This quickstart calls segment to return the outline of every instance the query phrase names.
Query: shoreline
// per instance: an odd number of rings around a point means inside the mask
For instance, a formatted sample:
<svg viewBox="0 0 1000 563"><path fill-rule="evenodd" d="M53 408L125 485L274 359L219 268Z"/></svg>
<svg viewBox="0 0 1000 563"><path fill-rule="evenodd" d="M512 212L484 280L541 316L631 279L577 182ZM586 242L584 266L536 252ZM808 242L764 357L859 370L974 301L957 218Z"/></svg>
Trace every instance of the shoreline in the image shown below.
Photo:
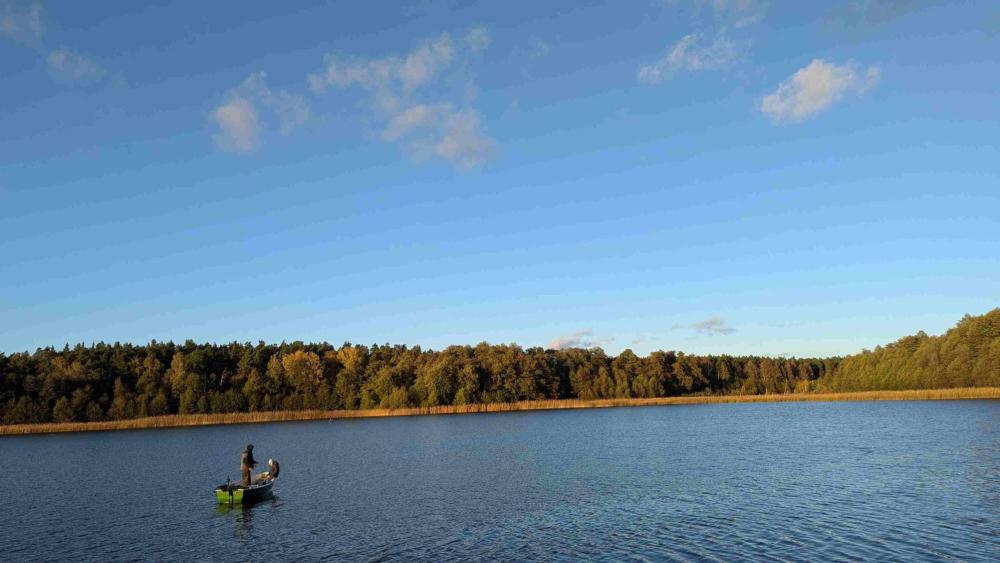
<svg viewBox="0 0 1000 563"><path fill-rule="evenodd" d="M648 406L784 402L841 402L903 400L949 400L1000 399L1000 387L976 387L923 390L880 391L754 395L705 395L636 399L606 399L590 400L568 399L428 407L417 407L401 409L268 411L244 413L171 415L114 421L0 425L0 436L188 427L239 424L412 416L447 415L551 410Z"/></svg>

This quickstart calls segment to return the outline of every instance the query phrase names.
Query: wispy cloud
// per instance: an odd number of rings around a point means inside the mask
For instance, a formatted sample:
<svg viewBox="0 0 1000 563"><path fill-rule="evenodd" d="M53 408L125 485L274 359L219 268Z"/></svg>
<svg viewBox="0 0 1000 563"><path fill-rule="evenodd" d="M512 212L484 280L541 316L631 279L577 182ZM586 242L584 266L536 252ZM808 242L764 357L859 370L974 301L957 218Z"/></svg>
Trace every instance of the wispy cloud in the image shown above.
<svg viewBox="0 0 1000 563"><path fill-rule="evenodd" d="M735 32L761 19L764 5L755 0L660 0L668 8L684 7L692 21L704 28L681 37L655 62L641 66L637 73L637 80L644 84L659 84L682 72L718 71L728 67L745 56L753 43L748 39L730 39L730 30ZM671 19L676 20L677 16L672 9ZM702 15L708 14L707 22Z"/></svg>
<svg viewBox="0 0 1000 563"><path fill-rule="evenodd" d="M440 107L440 117L434 121L432 126L422 128L427 134L423 136L417 135L411 143L411 148L417 158L440 157L456 166L467 169L471 169L492 158L496 151L495 141L481 133L481 126L478 113L473 110L456 110L447 105Z"/></svg>
<svg viewBox="0 0 1000 563"><path fill-rule="evenodd" d="M230 152L251 153L259 148L261 125L254 105L248 99L237 97L215 108L210 115L211 120L219 127L219 131L213 135L213 140L220 149Z"/></svg>
<svg viewBox="0 0 1000 563"><path fill-rule="evenodd" d="M382 128L381 137L386 142L402 144L416 159L439 157L460 168L473 168L487 161L496 153L496 142L483 131L479 111L469 106L469 100L474 98L474 84L467 82L459 95L441 85L457 68L488 47L491 41L488 31L481 27L472 27L458 40L446 32L421 42L405 55L391 55L379 58L352 58L341 56L328 56L322 70L307 77L312 91L321 94L332 88L340 89L359 88L365 93L365 101Z"/></svg>
<svg viewBox="0 0 1000 563"><path fill-rule="evenodd" d="M303 96L291 93L285 90L273 90L268 86L266 72L257 72L250 75L237 90L237 94L252 100L264 107L274 112L282 134L288 134L295 128L303 124L309 119L311 112L309 105Z"/></svg>
<svg viewBox="0 0 1000 563"><path fill-rule="evenodd" d="M266 72L255 72L229 93L227 101L214 108L210 114L210 120L214 122L219 130L213 136L214 143L222 150L247 154L254 152L261 146L262 132L266 122L262 121L258 108L268 112L281 134L286 135L309 119L311 112L310 108L304 97L285 90L274 90L268 86Z"/></svg>
<svg viewBox="0 0 1000 563"><path fill-rule="evenodd" d="M647 84L658 84L669 78L678 71L700 71L721 69L737 59L739 52L745 48L745 43L739 43L729 40L724 31L707 40L703 33L688 34L675 43L665 55L654 63L643 66L639 69L637 77L639 82Z"/></svg>
<svg viewBox="0 0 1000 563"><path fill-rule="evenodd" d="M76 83L85 83L92 82L102 77L104 73L103 69L91 59L83 55L64 49L59 49L49 53L47 60L48 67L53 76L60 81Z"/></svg>
<svg viewBox="0 0 1000 563"><path fill-rule="evenodd" d="M638 334L631 340L631 344L635 346L645 345L648 344L653 345L654 342L662 340L662 337L658 336L651 335L645 334Z"/></svg>
<svg viewBox="0 0 1000 563"><path fill-rule="evenodd" d="M36 57L43 57L50 75L55 81L68 85L89 84L102 81L107 74L104 68L92 58L68 48L49 50L43 43L43 10L40 2L23 3L12 0L0 0L0 38L5 38L30 47ZM114 79L120 82L122 78L118 77Z"/></svg>
<svg viewBox="0 0 1000 563"><path fill-rule="evenodd" d="M794 73L791 77L781 82L774 92L762 98L759 109L777 122L798 122L822 112L840 100L848 93L862 94L874 87L879 82L881 75L879 68L872 66L863 71L856 69L853 64L837 65L815 58L810 64Z"/></svg>
<svg viewBox="0 0 1000 563"><path fill-rule="evenodd" d="M441 157L461 167L470 168L491 157L495 147L493 141L480 134L480 125L478 115L472 110L459 111L448 104L427 105L423 104L415 104L396 114L390 119L382 132L382 137L385 141L392 142L409 139L409 146L415 157L421 160L433 157Z"/></svg>
<svg viewBox="0 0 1000 563"><path fill-rule="evenodd" d="M548 343L547 348L557 350L573 348L590 348L599 347L607 344L613 342L614 338L594 338L593 333L591 329L583 329L570 334L557 337L553 339Z"/></svg>
<svg viewBox="0 0 1000 563"><path fill-rule="evenodd" d="M717 316L713 316L693 324L688 327L702 334L709 335L727 335L735 333L736 329L728 325L726 321Z"/></svg>
<svg viewBox="0 0 1000 563"><path fill-rule="evenodd" d="M0 1L0 37L6 38L25 45L36 46L40 43L42 34L41 4L35 1L29 5L22 5L11 0Z"/></svg>
<svg viewBox="0 0 1000 563"><path fill-rule="evenodd" d="M328 56L322 72L308 75L309 82L314 92L321 93L330 87L344 88L356 85L375 92L379 105L391 107L396 104L398 95L409 93L435 79L440 71L448 67L456 58L456 43L447 32L436 37L422 42L404 57L392 56L371 59L357 58L351 59L338 56Z"/></svg>

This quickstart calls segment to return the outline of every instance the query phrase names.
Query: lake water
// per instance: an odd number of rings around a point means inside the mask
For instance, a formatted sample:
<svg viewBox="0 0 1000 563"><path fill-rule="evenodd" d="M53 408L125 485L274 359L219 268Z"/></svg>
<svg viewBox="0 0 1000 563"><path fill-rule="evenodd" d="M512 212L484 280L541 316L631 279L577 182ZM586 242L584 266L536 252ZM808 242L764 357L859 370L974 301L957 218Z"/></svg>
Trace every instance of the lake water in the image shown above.
<svg viewBox="0 0 1000 563"><path fill-rule="evenodd" d="M999 560L1000 551L1000 401L704 405L334 421L0 438L0 457L8 490L0 536L0 560L436 560L844 560ZM283 464L274 499L248 508L217 508L212 489L229 475L238 480L239 454L247 442L253 442L259 461L274 457Z"/></svg>

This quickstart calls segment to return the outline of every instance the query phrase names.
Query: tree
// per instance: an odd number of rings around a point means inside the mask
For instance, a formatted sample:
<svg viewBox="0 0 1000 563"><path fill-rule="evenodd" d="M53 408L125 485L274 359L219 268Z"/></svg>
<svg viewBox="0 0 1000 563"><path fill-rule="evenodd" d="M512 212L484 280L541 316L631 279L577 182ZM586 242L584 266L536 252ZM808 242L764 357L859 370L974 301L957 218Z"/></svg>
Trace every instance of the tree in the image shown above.
<svg viewBox="0 0 1000 563"><path fill-rule="evenodd" d="M71 422L75 420L74 413L69 400L67 397L60 397L56 402L53 408L52 418L54 422Z"/></svg>
<svg viewBox="0 0 1000 563"><path fill-rule="evenodd" d="M121 379L116 377L114 385L113 396L111 406L108 412L108 417L113 420L121 420L135 417L136 411L133 396Z"/></svg>
<svg viewBox="0 0 1000 563"><path fill-rule="evenodd" d="M437 360L424 366L419 372L414 383L421 405L426 407L451 404L454 398L458 381L459 364L453 356L442 354Z"/></svg>
<svg viewBox="0 0 1000 563"><path fill-rule="evenodd" d="M186 357L184 353L179 352L172 357L170 367L166 374L166 378L172 393L175 397L179 397L187 389L187 385L189 381Z"/></svg>
<svg viewBox="0 0 1000 563"><path fill-rule="evenodd" d="M312 352L299 350L282 357L281 362L285 377L290 384L300 393L308 395L313 395L323 381L323 365L318 355Z"/></svg>
<svg viewBox="0 0 1000 563"><path fill-rule="evenodd" d="M261 410L265 388L264 381L259 371L255 368L251 368L243 387L242 392L247 402L248 408L251 412Z"/></svg>

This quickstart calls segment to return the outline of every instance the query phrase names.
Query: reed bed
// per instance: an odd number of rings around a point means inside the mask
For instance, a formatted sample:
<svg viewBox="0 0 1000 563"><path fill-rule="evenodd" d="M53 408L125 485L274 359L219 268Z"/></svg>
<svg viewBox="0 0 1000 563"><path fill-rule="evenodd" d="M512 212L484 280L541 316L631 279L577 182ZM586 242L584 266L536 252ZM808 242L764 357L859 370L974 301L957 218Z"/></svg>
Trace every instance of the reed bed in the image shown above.
<svg viewBox="0 0 1000 563"><path fill-rule="evenodd" d="M520 411L670 405L820 401L939 400L980 399L1000 399L1000 387L981 387L923 390L875 391L836 393L810 393L755 395L704 395L642 399L562 400L550 400L392 409L273 411L242 413L180 415L172 415L102 422L0 425L0 435L23 435L28 434L141 429L277 422L406 416L493 413Z"/></svg>

